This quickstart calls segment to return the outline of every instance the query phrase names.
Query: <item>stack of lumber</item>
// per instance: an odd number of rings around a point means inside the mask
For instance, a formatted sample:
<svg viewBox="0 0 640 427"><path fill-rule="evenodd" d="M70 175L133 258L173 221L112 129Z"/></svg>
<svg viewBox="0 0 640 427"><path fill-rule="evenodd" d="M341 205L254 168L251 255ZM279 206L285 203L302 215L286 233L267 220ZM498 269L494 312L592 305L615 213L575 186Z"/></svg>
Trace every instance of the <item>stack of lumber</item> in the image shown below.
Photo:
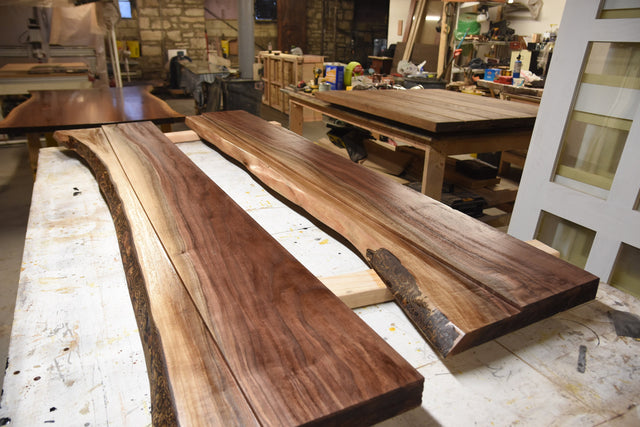
<svg viewBox="0 0 640 427"><path fill-rule="evenodd" d="M372 424L421 404L423 377L403 359L239 207L151 123L111 125L95 129L56 132L56 139L79 153L91 167L110 208L116 228L131 297L145 350L151 387L153 425L294 425L310 423L343 424Z"/></svg>
<svg viewBox="0 0 640 427"><path fill-rule="evenodd" d="M365 257L391 290L396 300L433 346L444 356L454 354L594 298L599 282L597 277L496 230L442 204L319 147L288 130L273 126L242 111L211 113L187 118L187 124L203 138L243 164L263 182L345 237Z"/></svg>

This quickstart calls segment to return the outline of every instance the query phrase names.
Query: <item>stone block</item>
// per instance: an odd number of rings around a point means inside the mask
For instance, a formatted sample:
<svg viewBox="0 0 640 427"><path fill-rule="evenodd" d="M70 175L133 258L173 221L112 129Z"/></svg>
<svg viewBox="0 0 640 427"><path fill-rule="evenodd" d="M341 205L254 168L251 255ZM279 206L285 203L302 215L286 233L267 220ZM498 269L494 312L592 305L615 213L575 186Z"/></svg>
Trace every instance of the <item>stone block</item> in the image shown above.
<svg viewBox="0 0 640 427"><path fill-rule="evenodd" d="M184 15L194 17L200 17L204 18L204 8L190 8L184 10Z"/></svg>
<svg viewBox="0 0 640 427"><path fill-rule="evenodd" d="M146 46L142 46L141 53L144 56L161 56L163 52L162 51L161 46L157 45L144 45Z"/></svg>
<svg viewBox="0 0 640 427"><path fill-rule="evenodd" d="M139 17L159 17L159 9L155 8L140 8L139 7L138 12Z"/></svg>
<svg viewBox="0 0 640 427"><path fill-rule="evenodd" d="M162 31L142 30L144 31L140 31L140 37L142 41L158 41L162 40L162 36L164 32Z"/></svg>
<svg viewBox="0 0 640 427"><path fill-rule="evenodd" d="M139 17L138 21L139 23L139 29L143 30L150 29L151 27L151 21L149 17Z"/></svg>
<svg viewBox="0 0 640 427"><path fill-rule="evenodd" d="M163 8L162 11L163 16L181 16L184 14L182 8Z"/></svg>
<svg viewBox="0 0 640 427"><path fill-rule="evenodd" d="M165 33L168 40L175 41L181 41L183 40L182 33L183 32L175 30L173 31L168 31Z"/></svg>
<svg viewBox="0 0 640 427"><path fill-rule="evenodd" d="M192 23L201 22L204 20L201 18L193 17L181 16L179 17L178 18L178 22L183 23Z"/></svg>
<svg viewBox="0 0 640 427"><path fill-rule="evenodd" d="M193 38L189 40L190 48L195 49L207 50L206 49L206 44L204 38Z"/></svg>

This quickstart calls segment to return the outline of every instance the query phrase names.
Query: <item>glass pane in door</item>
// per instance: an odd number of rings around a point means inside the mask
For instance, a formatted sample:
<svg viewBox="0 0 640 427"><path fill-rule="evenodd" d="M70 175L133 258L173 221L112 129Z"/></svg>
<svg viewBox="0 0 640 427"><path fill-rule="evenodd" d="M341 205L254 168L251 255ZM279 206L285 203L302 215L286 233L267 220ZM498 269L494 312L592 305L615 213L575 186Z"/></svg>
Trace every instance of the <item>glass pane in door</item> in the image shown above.
<svg viewBox="0 0 640 427"><path fill-rule="evenodd" d="M594 42L590 44L575 103L563 137L560 154L554 177L555 182L598 197L605 199L612 184L632 123L633 117L640 103L640 43L624 43Z"/></svg>
<svg viewBox="0 0 640 427"><path fill-rule="evenodd" d="M640 249L634 247L628 244L622 243L618 255L609 283L614 286L623 290L639 298L640 298Z"/></svg>
<svg viewBox="0 0 640 427"><path fill-rule="evenodd" d="M559 251L561 258L581 268L585 267L596 233L592 230L570 221L544 211L541 211L540 221L536 235L536 239Z"/></svg>
<svg viewBox="0 0 640 427"><path fill-rule="evenodd" d="M598 19L619 19L640 18L640 7L637 0L604 0Z"/></svg>

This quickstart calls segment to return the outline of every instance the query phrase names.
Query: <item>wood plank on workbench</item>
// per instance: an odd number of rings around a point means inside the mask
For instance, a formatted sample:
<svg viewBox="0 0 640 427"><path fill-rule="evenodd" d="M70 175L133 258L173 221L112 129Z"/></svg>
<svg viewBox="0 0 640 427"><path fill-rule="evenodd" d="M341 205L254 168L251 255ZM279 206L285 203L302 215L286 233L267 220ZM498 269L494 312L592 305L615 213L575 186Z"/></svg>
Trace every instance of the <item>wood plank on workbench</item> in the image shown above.
<svg viewBox="0 0 640 427"><path fill-rule="evenodd" d="M317 98L330 103L376 116L389 119L432 132L441 132L491 130L506 129L517 127L532 128L537 112L537 107L521 104L514 106L505 101L484 97L480 97L438 89L427 90L391 91L335 91L316 93Z"/></svg>
<svg viewBox="0 0 640 427"><path fill-rule="evenodd" d="M321 420L325 422L375 422L420 404L423 378L362 322L325 287L233 202L150 123L104 126L104 132L160 240L243 393L261 424L296 424ZM78 143L94 145L93 138L85 138Z"/></svg>
<svg viewBox="0 0 640 427"><path fill-rule="evenodd" d="M144 347L151 389L152 417L154 425L177 425L204 426L213 423L229 425L259 425L257 420L240 389L179 276L164 250L120 163L102 129L59 131L55 135L61 143L72 148L88 161L108 202L114 222L119 230L118 237L129 290ZM79 141L92 141L91 151Z"/></svg>
<svg viewBox="0 0 640 427"><path fill-rule="evenodd" d="M12 132L39 132L99 126L103 124L135 121L150 120L157 124L184 121L184 116L170 108L168 104L150 93L151 86L131 86L122 88L109 88L58 90L34 91L29 99L12 110L0 124L0 129Z"/></svg>
<svg viewBox="0 0 640 427"><path fill-rule="evenodd" d="M444 355L455 353L595 297L598 281L595 276L544 253L446 206L339 157L286 130L271 126L246 113L238 111L213 113L187 118L187 124L204 138L244 164L265 183L347 238L370 262L432 344Z"/></svg>

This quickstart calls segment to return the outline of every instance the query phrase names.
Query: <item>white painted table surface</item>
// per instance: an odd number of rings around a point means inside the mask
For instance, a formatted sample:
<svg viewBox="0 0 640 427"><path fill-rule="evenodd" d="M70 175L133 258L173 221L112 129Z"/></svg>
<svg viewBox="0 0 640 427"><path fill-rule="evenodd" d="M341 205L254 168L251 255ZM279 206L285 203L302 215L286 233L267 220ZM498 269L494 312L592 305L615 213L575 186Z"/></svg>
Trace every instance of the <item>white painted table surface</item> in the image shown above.
<svg viewBox="0 0 640 427"><path fill-rule="evenodd" d="M51 423L67 426L141 426L150 424L149 387L141 344L129 298L112 220L92 174L78 159L59 148L41 149L37 179L34 189L3 394L0 404L0 417L10 425L29 426ZM385 422L382 426L553 425L587 426L604 424L613 426L640 425L640 341L617 336L607 313L612 309L640 313L640 301L606 285L601 285L597 300L555 316L445 360L440 360L394 302L356 309L356 313L426 377L422 406ZM368 269L367 265L347 247L272 196L242 170L199 141L178 144L185 153L315 275L328 276ZM585 374L576 371L580 344L587 346Z"/></svg>

